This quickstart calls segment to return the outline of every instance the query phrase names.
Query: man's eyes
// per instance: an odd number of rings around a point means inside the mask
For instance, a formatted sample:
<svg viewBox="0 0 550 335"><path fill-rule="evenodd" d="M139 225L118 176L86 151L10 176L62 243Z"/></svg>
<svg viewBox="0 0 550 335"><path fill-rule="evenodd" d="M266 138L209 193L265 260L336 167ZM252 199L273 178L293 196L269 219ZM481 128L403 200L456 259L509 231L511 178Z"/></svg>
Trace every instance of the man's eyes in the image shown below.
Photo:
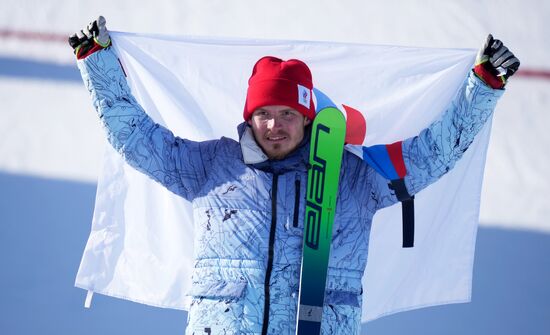
<svg viewBox="0 0 550 335"><path fill-rule="evenodd" d="M297 116L298 112L290 110L286 110L279 113L278 112L278 116L287 119L293 118ZM254 113L254 116L260 118L264 119L273 117L275 115L273 115L266 111L263 111L259 110Z"/></svg>
<svg viewBox="0 0 550 335"><path fill-rule="evenodd" d="M261 117L265 117L269 114L265 111L256 111L254 114L254 116Z"/></svg>

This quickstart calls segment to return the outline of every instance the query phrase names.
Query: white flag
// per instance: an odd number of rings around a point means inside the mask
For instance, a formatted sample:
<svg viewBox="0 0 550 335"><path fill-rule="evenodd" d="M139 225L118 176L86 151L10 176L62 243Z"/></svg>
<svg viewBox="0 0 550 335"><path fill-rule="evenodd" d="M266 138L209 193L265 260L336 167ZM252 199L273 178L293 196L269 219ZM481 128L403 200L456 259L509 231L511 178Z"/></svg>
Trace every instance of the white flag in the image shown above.
<svg viewBox="0 0 550 335"><path fill-rule="evenodd" d="M214 139L225 136L237 139L236 126L241 122L248 80L255 61L268 54L284 59L297 58L306 62L312 70L314 85L336 102L350 106L362 113L367 123L366 145L390 143L416 135L439 116L450 102L467 75L473 63L475 51L462 49L437 49L317 42L220 39L157 36L110 32L114 47L126 71L133 94L151 117L181 137L196 140ZM383 210L375 215L370 240L368 265L363 279L364 297L362 321L368 321L387 314L423 307L470 300L473 262L482 178L490 127L488 123L453 170L437 182L418 194L415 201L416 230L414 249L401 249L401 209L399 204ZM193 224L190 204L132 168L109 146L99 180L92 229L76 280L76 286L94 292L161 307L185 309L193 264Z"/></svg>

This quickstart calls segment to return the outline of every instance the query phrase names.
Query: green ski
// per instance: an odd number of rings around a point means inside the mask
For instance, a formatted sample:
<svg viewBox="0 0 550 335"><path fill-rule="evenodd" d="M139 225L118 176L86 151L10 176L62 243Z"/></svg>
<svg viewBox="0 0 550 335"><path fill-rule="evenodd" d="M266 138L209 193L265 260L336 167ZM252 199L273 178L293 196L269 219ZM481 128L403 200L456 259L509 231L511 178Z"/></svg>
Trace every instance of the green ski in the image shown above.
<svg viewBox="0 0 550 335"><path fill-rule="evenodd" d="M342 157L343 153L346 128L346 121L341 111L333 107L328 107L323 109L316 115L312 127L310 154L309 162L311 166L308 173L307 192L304 227L304 241L300 283L296 335L313 335L320 334L328 266L332 237L332 232Z"/></svg>

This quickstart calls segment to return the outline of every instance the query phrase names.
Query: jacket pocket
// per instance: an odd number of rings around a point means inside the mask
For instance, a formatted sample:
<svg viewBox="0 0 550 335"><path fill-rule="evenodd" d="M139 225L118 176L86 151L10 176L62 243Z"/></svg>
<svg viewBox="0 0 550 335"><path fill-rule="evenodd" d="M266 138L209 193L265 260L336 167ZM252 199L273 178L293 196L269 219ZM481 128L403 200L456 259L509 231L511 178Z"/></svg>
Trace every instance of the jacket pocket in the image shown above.
<svg viewBox="0 0 550 335"><path fill-rule="evenodd" d="M360 304L359 300L361 296L353 292L341 291L334 291L328 290L325 295L325 304L340 305L346 305L359 308Z"/></svg>
<svg viewBox="0 0 550 335"><path fill-rule="evenodd" d="M361 329L361 325L360 321L361 317L360 296L353 292L339 291L327 291L325 297L325 302L323 311L322 332L323 334L344 335L359 334Z"/></svg>
<svg viewBox="0 0 550 335"><path fill-rule="evenodd" d="M293 228L297 228L299 224L300 204L301 200L300 193L301 195L300 179L297 178L295 181L295 189L294 202L293 223Z"/></svg>
<svg viewBox="0 0 550 335"><path fill-rule="evenodd" d="M186 334L213 334L224 334L233 335L240 334L242 326L244 299L247 283L245 282L202 282L193 284L189 294L192 298L188 316L189 317Z"/></svg>
<svg viewBox="0 0 550 335"><path fill-rule="evenodd" d="M193 297L206 298L235 299L240 299L244 294L247 284L246 282L227 282L223 281L219 282L208 282L194 283L189 293L189 295Z"/></svg>

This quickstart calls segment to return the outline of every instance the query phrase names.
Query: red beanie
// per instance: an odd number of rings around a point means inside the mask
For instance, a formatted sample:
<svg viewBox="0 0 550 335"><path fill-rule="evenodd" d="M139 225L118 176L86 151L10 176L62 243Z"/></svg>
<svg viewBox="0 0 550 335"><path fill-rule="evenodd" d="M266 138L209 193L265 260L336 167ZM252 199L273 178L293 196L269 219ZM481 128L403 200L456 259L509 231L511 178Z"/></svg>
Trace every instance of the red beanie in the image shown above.
<svg viewBox="0 0 550 335"><path fill-rule="evenodd" d="M270 56L266 56L258 60L254 67L251 76L248 82L249 86L243 116L246 122L255 110L261 107L271 105L282 105L290 107L298 111L312 121L315 116L315 107L312 98L312 77L309 67L303 62L296 59L292 59L285 61L275 57Z"/></svg>

